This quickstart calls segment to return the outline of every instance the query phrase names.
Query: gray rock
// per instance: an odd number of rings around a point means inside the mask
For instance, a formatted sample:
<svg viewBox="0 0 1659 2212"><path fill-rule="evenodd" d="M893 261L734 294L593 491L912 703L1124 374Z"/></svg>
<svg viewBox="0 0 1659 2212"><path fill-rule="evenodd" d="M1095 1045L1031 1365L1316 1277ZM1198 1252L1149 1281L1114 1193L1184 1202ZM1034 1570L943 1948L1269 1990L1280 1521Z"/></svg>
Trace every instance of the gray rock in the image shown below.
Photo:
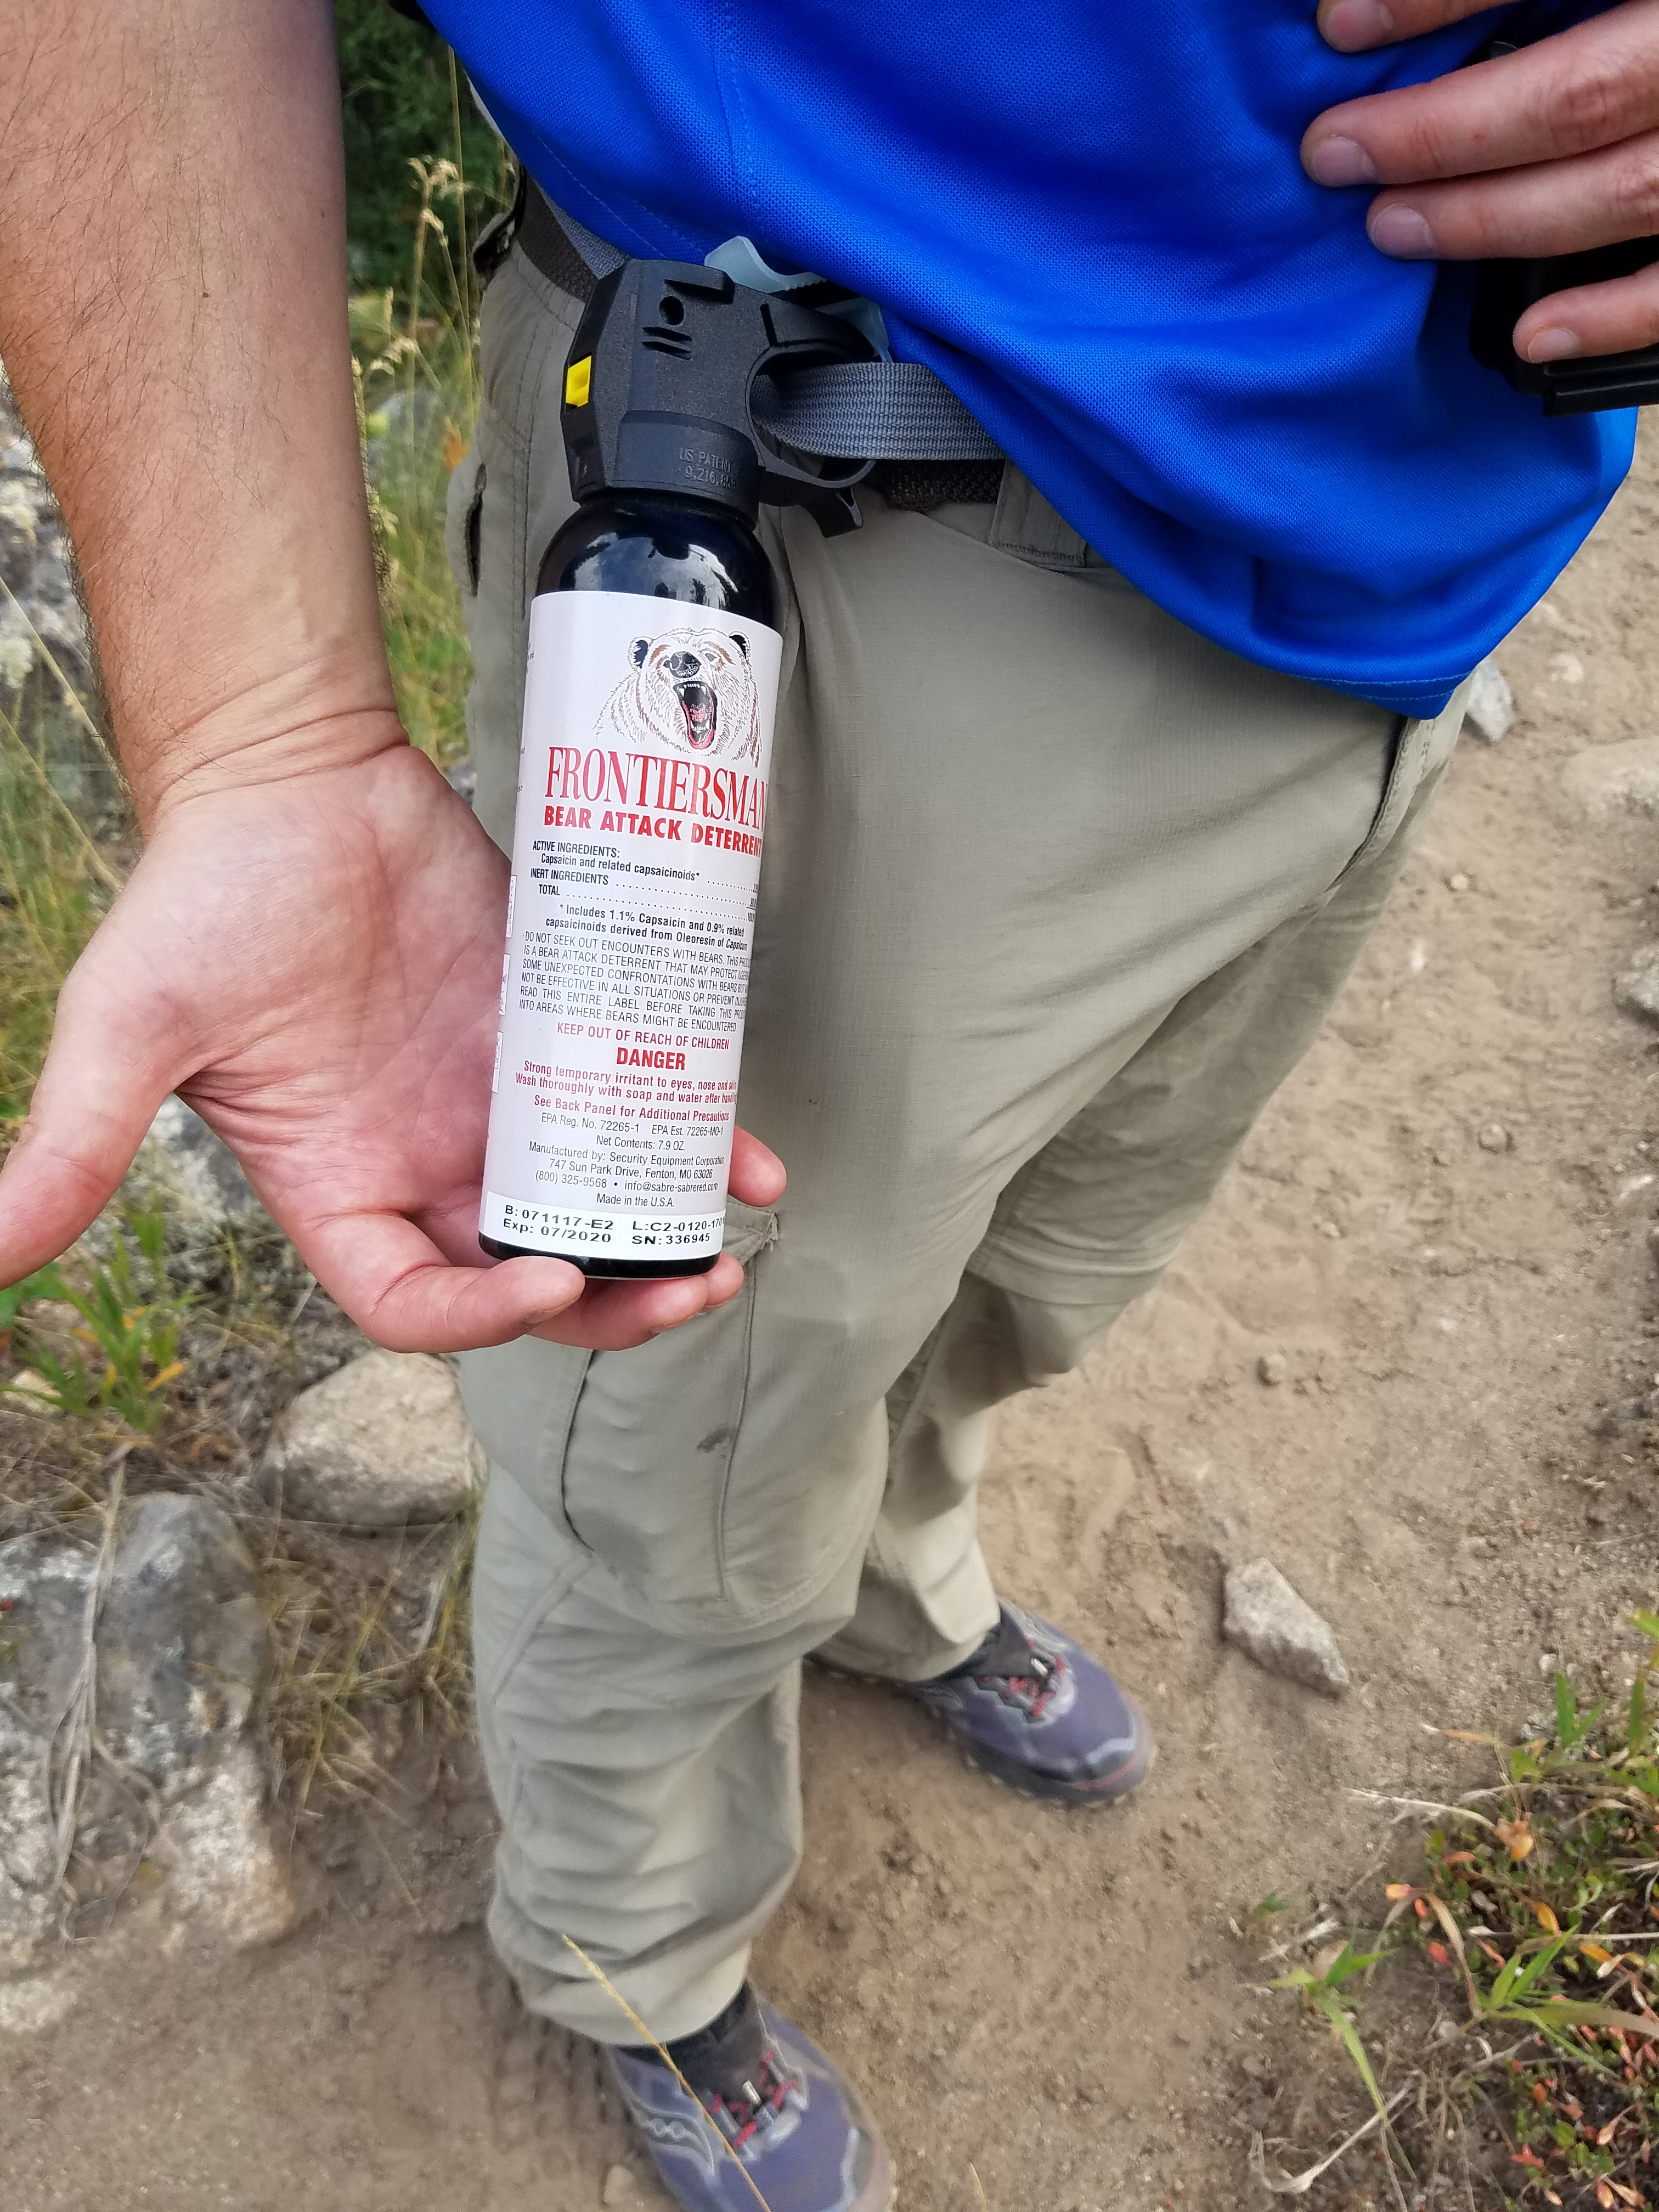
<svg viewBox="0 0 1659 2212"><path fill-rule="evenodd" d="M161 1493L126 1507L101 1603L97 1601L98 1545L62 1531L29 1536L0 1548L0 1978L38 1968L58 1953L60 1932L90 1933L105 1923L130 1892L155 1917L186 1918L235 1945L267 1941L291 1925L295 1907L265 1821L265 1766L253 1712L266 1657L266 1631L250 1559L228 1514L202 1498ZM57 1844L49 1802L47 1763L57 1741L58 1790L64 1788L64 1722L83 1668L94 1607L96 1753L84 1755L70 1897L56 1888ZM52 2014L48 1991L6 2008L23 2021ZM141 1864L153 1879L134 1884Z"/></svg>
<svg viewBox="0 0 1659 2212"><path fill-rule="evenodd" d="M63 565L55 558L38 565L28 607L29 617L37 645L51 653L58 668L82 691L88 684L88 633L84 615L70 592L58 590L57 577ZM46 588L40 588L42 570L46 576Z"/></svg>
<svg viewBox="0 0 1659 2212"><path fill-rule="evenodd" d="M1248 1565L1230 1570L1224 1579L1224 1636L1269 1672L1279 1674L1331 1696L1347 1690L1351 1679L1330 1626L1297 1594L1269 1559L1260 1558Z"/></svg>
<svg viewBox="0 0 1659 2212"><path fill-rule="evenodd" d="M27 591L34 569L38 550L39 522L36 496L28 477L9 471L0 478L0 580L12 593L21 598Z"/></svg>
<svg viewBox="0 0 1659 2212"><path fill-rule="evenodd" d="M1659 737L1631 739L1595 746L1574 756L1563 771L1562 781L1565 794L1592 819L1603 820L1623 815L1650 817L1659 814Z"/></svg>
<svg viewBox="0 0 1659 2212"><path fill-rule="evenodd" d="M9 706L48 655L64 678L84 696L91 690L91 653L84 616L74 594L69 545L53 497L0 380L0 580L7 587L0 595L0 706ZM48 773L58 782L64 764L48 761ZM90 750L106 770L101 749L94 744Z"/></svg>
<svg viewBox="0 0 1659 2212"><path fill-rule="evenodd" d="M1641 947L1627 961L1614 979L1613 988L1615 1001L1621 1008L1650 1022L1659 1024L1659 943Z"/></svg>
<svg viewBox="0 0 1659 2212"><path fill-rule="evenodd" d="M198 1218L216 1229L266 1218L235 1156L200 1117L175 1095L165 1101L155 1116L146 1140L157 1157L158 1170L170 1180L173 1193Z"/></svg>
<svg viewBox="0 0 1659 2212"><path fill-rule="evenodd" d="M0 599L0 705L20 692L34 668L38 650L36 641L24 609L11 600Z"/></svg>
<svg viewBox="0 0 1659 2212"><path fill-rule="evenodd" d="M273 1240L279 1236L232 1152L199 1116L175 1096L161 1107L123 1188L124 1202L140 1210L159 1206L166 1215L170 1273L183 1285L199 1285L217 1277L227 1263L229 1238ZM112 1232L107 1218L94 1226L86 1241L97 1257L106 1257Z"/></svg>
<svg viewBox="0 0 1659 2212"><path fill-rule="evenodd" d="M30 1967L58 1930L61 1904L54 1887L56 1852L47 1780L52 1728L69 1704L84 1646L85 1624L91 1583L92 1552L55 1535L33 1535L0 1549L0 1978Z"/></svg>
<svg viewBox="0 0 1659 2212"><path fill-rule="evenodd" d="M31 582L32 592L42 604L54 608L72 606L75 603L73 584L68 565L60 552L44 552L36 562ZM79 611L76 608L77 631L83 638L84 630L79 621Z"/></svg>
<svg viewBox="0 0 1659 2212"><path fill-rule="evenodd" d="M166 1793L203 1774L226 1734L240 1735L249 1721L266 1659L266 1623L254 1589L252 1564L228 1513L200 1496L161 1494L137 1500L125 1522L100 1622L99 1725L118 1758L143 1771Z"/></svg>
<svg viewBox="0 0 1659 2212"><path fill-rule="evenodd" d="M289 1516L350 1528L376 1530L439 1522L461 1508L483 1479L483 1456L466 1425L454 1370L438 1357L372 1350L298 1396L278 1420L261 1471L264 1490Z"/></svg>
<svg viewBox="0 0 1659 2212"><path fill-rule="evenodd" d="M1466 706L1466 726L1481 740L1492 744L1500 741L1514 724L1516 709L1511 690L1495 658L1488 657L1476 667Z"/></svg>

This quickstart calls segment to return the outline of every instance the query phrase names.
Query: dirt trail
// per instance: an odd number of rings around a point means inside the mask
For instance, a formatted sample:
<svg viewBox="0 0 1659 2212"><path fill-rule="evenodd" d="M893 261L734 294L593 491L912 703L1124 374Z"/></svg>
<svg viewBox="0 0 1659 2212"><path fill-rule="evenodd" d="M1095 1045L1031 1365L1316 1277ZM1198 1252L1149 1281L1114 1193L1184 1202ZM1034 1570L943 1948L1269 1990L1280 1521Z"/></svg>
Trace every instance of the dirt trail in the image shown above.
<svg viewBox="0 0 1659 2212"><path fill-rule="evenodd" d="M1168 2203L1249 2205L1243 2147L1252 2122L1285 2134L1299 2095L1282 2000L1253 1995L1257 1950L1227 1925L1274 1889L1302 1916L1407 1850L1353 1787L1438 1794L1467 1771L1420 1723L1510 1724L1541 1702L1540 1654L1617 1674L1621 1615L1655 1591L1656 1474L1639 1444L1595 1432L1597 1410L1650 1384L1659 1363L1649 1226L1659 1211L1659 1041L1611 1005L1613 969L1659 926L1654 824L1590 824L1559 795L1561 764L1584 744L1659 732L1659 435L1650 427L1642 469L1593 543L1504 652L1522 720L1499 747L1466 744L1403 887L1319 1045L1273 1106L1165 1282L1085 1371L1006 1418L984 1516L1001 1583L1092 1639L1156 1711L1164 1756L1147 1789L1122 1811L1072 1820L987 1788L920 1713L887 1695L818 1676L806 1692L809 1855L758 1961L763 1981L859 2072L896 2144L907 2212L975 2208L971 2162L991 2212L1148 2212ZM475 1776L443 1761L380 1810L337 1820L305 1846L318 1908L300 1936L242 1960L89 1955L82 2002L56 2029L0 2043L0 2191L9 2212L277 2211L308 2194L338 2212L499 2212L597 2206L608 2167L641 2162L586 2051L520 2016L478 1930L489 1818ZM1273 1559L1336 1626L1356 1682L1336 1704L1265 1677L1219 1641L1218 1521ZM1282 1385L1257 1379L1264 1352L1285 1359Z"/></svg>

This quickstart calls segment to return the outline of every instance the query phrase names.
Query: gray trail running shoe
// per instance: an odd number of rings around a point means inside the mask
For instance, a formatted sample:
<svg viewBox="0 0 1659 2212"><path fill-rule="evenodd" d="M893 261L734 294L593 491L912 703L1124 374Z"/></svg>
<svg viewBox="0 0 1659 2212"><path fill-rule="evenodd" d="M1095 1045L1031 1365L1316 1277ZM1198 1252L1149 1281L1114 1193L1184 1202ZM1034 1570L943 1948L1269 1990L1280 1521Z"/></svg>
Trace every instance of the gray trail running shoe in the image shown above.
<svg viewBox="0 0 1659 2212"><path fill-rule="evenodd" d="M853 2085L799 2027L774 2012L747 1984L731 2007L705 2030L667 2046L696 2095L690 2096L669 2068L647 2047L611 2047L606 2054L629 2111L647 2140L661 2179L683 2212L758 2212L756 2191L770 2212L888 2212L895 2194L893 2169L884 2144Z"/></svg>
<svg viewBox="0 0 1659 2212"><path fill-rule="evenodd" d="M969 1660L941 1678L900 1686L945 1720L969 1762L1023 1793L1076 1806L1097 1806L1119 1799L1143 1780L1156 1754L1152 1731L1139 1707L1097 1661L1053 1625L1017 1606L1004 1603L999 1624Z"/></svg>

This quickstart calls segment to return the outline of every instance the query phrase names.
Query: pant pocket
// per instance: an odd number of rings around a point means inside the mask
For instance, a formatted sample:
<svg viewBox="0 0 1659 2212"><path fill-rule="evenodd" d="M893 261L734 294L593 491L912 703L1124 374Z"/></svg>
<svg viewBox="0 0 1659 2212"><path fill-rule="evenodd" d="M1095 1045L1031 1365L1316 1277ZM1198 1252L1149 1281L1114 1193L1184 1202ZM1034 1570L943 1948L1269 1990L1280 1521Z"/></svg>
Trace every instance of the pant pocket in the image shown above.
<svg viewBox="0 0 1659 2212"><path fill-rule="evenodd" d="M502 442L499 426L488 405L480 406L471 446L450 477L447 495L445 544L449 566L465 601L475 601L479 592L483 542L483 512L492 458L495 460L499 491L507 489L501 477Z"/></svg>
<svg viewBox="0 0 1659 2212"><path fill-rule="evenodd" d="M1438 716L1429 720L1401 718L1381 801L1368 833L1351 858L1338 881L1344 881L1389 847L1396 836L1419 789L1443 769L1455 746L1462 728L1469 685L1466 681Z"/></svg>
<svg viewBox="0 0 1659 2212"><path fill-rule="evenodd" d="M719 1309L633 1350L591 1357L566 1434L560 1494L563 1519L580 1542L656 1602L683 1605L718 1601L725 1587L720 1540L722 1511L748 1389L755 1279L750 1262L777 1233L775 1214L730 1201L725 1248L745 1263L745 1281L737 1297Z"/></svg>
<svg viewBox="0 0 1659 2212"><path fill-rule="evenodd" d="M874 1523L886 1462L884 1407L832 1405L779 1419L787 1394L775 1374L763 1379L752 1410L757 1302L767 1294L765 1251L776 1232L771 1214L733 1203L728 1210L726 1249L749 1257L743 1291L723 1308L633 1351L590 1358L567 1430L558 1504L574 1538L622 1578L657 1617L674 1616L689 1630L752 1630L787 1617L830 1579Z"/></svg>
<svg viewBox="0 0 1659 2212"><path fill-rule="evenodd" d="M592 1355L584 1350L524 1337L508 1343L462 1353L459 1364L463 1400L469 1422L491 1463L507 1469L532 1505L556 1524L563 1524L562 1490L568 1440Z"/></svg>

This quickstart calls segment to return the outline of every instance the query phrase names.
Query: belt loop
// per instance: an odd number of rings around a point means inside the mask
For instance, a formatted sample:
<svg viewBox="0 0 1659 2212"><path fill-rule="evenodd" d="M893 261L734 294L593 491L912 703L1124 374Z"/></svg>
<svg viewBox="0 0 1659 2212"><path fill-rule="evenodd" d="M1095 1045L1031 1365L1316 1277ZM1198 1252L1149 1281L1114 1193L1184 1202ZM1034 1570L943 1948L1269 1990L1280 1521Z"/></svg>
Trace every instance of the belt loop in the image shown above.
<svg viewBox="0 0 1659 2212"><path fill-rule="evenodd" d="M1040 568L1061 571L1081 570L1086 566L1089 549L1085 540L1020 471L1011 464L1005 468L988 544L994 549L1013 556Z"/></svg>

